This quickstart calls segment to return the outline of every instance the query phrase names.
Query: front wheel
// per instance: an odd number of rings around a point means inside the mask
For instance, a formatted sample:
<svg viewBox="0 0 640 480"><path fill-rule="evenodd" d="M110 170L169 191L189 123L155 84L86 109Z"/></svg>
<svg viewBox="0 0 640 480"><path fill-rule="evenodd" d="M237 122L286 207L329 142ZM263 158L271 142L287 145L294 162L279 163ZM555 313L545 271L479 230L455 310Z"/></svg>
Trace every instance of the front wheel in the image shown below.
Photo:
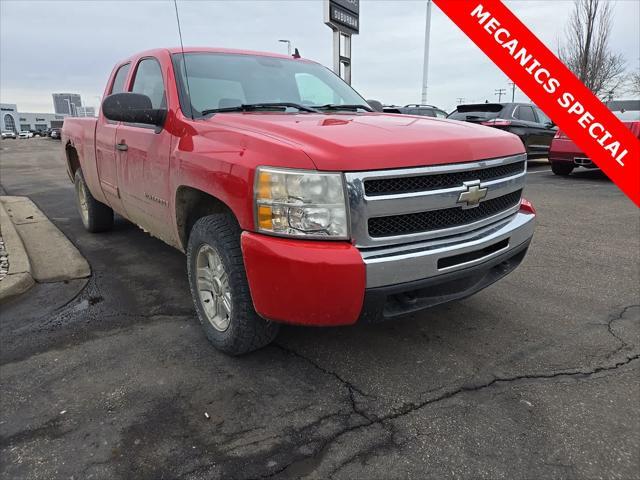
<svg viewBox="0 0 640 480"><path fill-rule="evenodd" d="M555 175L564 176L568 176L573 171L574 167L571 163L552 162L551 167L552 171Z"/></svg>
<svg viewBox="0 0 640 480"><path fill-rule="evenodd" d="M246 276L240 243L240 229L234 218L225 214L216 214L201 218L194 225L190 234L187 249L188 274L191 293L200 322L210 342L221 351L233 355L239 355L253 351L269 344L276 336L279 330L279 324L261 318L254 310Z"/></svg>

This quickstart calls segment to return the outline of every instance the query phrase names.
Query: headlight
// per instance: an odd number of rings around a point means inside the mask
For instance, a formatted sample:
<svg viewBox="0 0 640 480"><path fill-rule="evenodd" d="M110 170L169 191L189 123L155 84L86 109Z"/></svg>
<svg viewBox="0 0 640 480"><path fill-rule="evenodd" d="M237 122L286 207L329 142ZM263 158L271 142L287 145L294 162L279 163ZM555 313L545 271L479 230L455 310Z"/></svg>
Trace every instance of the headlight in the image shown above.
<svg viewBox="0 0 640 480"><path fill-rule="evenodd" d="M255 191L256 224L258 231L280 235L313 238L348 239L348 228L343 179L341 173L323 173L319 172L260 167L256 170Z"/></svg>

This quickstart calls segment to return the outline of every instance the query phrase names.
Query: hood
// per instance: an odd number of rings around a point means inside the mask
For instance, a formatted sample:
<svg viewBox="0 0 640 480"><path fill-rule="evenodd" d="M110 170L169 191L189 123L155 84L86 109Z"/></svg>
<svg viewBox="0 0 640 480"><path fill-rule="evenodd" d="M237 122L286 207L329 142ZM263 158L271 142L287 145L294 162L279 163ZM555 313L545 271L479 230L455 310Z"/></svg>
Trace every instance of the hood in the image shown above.
<svg viewBox="0 0 640 480"><path fill-rule="evenodd" d="M311 159L319 170L350 171L410 167L475 161L516 154L524 153L523 143L517 136L494 128L463 122L441 119L382 113L347 114L225 113L212 116L208 121L234 128L256 132L299 146Z"/></svg>

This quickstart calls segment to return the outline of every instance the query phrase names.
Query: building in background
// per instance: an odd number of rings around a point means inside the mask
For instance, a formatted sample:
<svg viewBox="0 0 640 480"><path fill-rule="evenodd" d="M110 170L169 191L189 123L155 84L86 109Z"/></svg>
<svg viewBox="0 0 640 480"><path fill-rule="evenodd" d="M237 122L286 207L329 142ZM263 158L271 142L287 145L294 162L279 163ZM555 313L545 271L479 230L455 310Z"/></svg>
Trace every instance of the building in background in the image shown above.
<svg viewBox="0 0 640 480"><path fill-rule="evenodd" d="M86 106L82 107L77 107L76 110L76 116L79 117L94 117L96 116L96 112L95 107L89 106Z"/></svg>
<svg viewBox="0 0 640 480"><path fill-rule="evenodd" d="M39 113L19 112L16 104L6 104L2 103L0 106L0 129L13 131L15 132L32 130L37 131L43 131L52 128L60 128L66 115L49 113Z"/></svg>
<svg viewBox="0 0 640 480"><path fill-rule="evenodd" d="M74 116L78 116L78 109L82 107L81 97L79 94L69 93L53 93L54 112L57 114Z"/></svg>
<svg viewBox="0 0 640 480"><path fill-rule="evenodd" d="M17 132L19 123L17 109L16 104L8 104L2 103L0 106L0 130L5 131L7 130Z"/></svg>
<svg viewBox="0 0 640 480"><path fill-rule="evenodd" d="M43 131L52 128L61 128L65 115L46 113L37 113L19 112L19 130L28 130Z"/></svg>
<svg viewBox="0 0 640 480"><path fill-rule="evenodd" d="M13 131L17 133L21 131L44 131L53 128L60 128L66 116L92 117L96 117L96 108L92 106L82 106L81 96L79 94L65 93L53 93L53 99L54 109L55 113L42 113L20 112L16 104L0 103L0 129Z"/></svg>

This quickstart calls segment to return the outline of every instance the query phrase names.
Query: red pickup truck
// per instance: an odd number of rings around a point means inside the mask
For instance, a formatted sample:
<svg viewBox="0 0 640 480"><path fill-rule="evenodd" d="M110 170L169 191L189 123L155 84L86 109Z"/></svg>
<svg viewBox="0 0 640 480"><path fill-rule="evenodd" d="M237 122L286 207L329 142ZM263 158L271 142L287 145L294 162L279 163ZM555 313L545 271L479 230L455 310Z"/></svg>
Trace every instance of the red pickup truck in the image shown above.
<svg viewBox="0 0 640 480"><path fill-rule="evenodd" d="M94 233L111 229L115 212L186 254L190 287L197 314L211 343L227 353L240 354L262 347L274 339L280 323L320 326L334 326L390 319L475 293L512 271L523 260L533 234L535 210L522 196L526 173L526 157L522 143L515 135L479 125L441 119L374 112L360 95L327 68L306 59L263 53L205 48L147 50L117 64L110 77L98 119L70 118L64 121L62 140L69 176L75 183L79 211L85 228Z"/></svg>

